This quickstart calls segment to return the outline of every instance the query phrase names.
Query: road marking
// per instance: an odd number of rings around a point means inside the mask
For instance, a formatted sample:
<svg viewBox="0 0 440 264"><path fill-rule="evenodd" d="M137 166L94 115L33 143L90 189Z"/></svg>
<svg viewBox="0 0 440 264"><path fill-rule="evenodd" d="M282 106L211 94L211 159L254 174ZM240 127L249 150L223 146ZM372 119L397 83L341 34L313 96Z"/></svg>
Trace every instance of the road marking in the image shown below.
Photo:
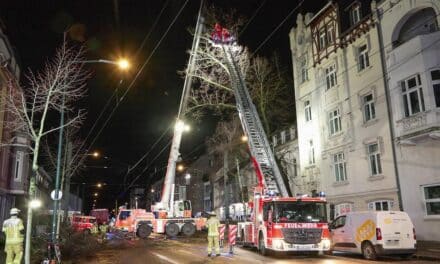
<svg viewBox="0 0 440 264"><path fill-rule="evenodd" d="M165 256L155 252L152 252L154 255L161 259L174 264L179 264L179 262L177 262Z"/></svg>

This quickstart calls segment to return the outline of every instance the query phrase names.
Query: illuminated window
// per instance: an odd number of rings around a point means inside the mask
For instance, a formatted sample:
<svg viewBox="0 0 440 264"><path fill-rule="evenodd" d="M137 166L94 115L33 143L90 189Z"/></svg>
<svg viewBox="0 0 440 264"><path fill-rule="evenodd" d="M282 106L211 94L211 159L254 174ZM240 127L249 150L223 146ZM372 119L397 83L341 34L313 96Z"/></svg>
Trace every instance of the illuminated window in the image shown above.
<svg viewBox="0 0 440 264"><path fill-rule="evenodd" d="M382 174L381 155L379 149L379 145L378 143L368 144L367 149L369 158L370 168L370 172L372 176L374 176Z"/></svg>
<svg viewBox="0 0 440 264"><path fill-rule="evenodd" d="M435 103L436 107L440 107L440 70L435 70L431 71L431 77L434 93Z"/></svg>
<svg viewBox="0 0 440 264"><path fill-rule="evenodd" d="M305 117L305 121L307 122L311 120L312 120L311 109L311 105L309 100L308 100L306 101L305 101L304 105Z"/></svg>
<svg viewBox="0 0 440 264"><path fill-rule="evenodd" d="M345 156L343 152L338 153L333 155L333 159L334 177L335 175L336 182L340 182L347 181L346 164L345 160Z"/></svg>
<svg viewBox="0 0 440 264"><path fill-rule="evenodd" d="M368 208L369 210L380 211L389 211L393 209L394 202L390 200L377 200L379 201L375 201L368 203Z"/></svg>
<svg viewBox="0 0 440 264"><path fill-rule="evenodd" d="M337 85L337 84L336 65L334 64L325 69L326 79L326 89L328 90L333 87Z"/></svg>
<svg viewBox="0 0 440 264"><path fill-rule="evenodd" d="M416 114L425 110L423 91L421 83L420 75L418 74L411 77L401 82L401 86L403 98L404 112L406 118L412 115Z"/></svg>
<svg viewBox="0 0 440 264"><path fill-rule="evenodd" d="M335 109L329 113L329 127L330 135L333 135L341 131L341 118L339 109Z"/></svg>
<svg viewBox="0 0 440 264"><path fill-rule="evenodd" d="M358 48L358 68L360 72L370 66L367 45L364 45Z"/></svg>
<svg viewBox="0 0 440 264"><path fill-rule="evenodd" d="M361 11L360 6L361 5L357 4L351 9L350 14L350 21L352 26L356 24L360 21L361 15Z"/></svg>
<svg viewBox="0 0 440 264"><path fill-rule="evenodd" d="M423 197L425 208L426 215L431 216L429 215L434 215L439 216L440 214L440 185L431 185L429 186L423 186Z"/></svg>
<svg viewBox="0 0 440 264"><path fill-rule="evenodd" d="M374 94L370 93L362 97L363 108L364 116L364 122L367 122L376 118L375 111L375 107L373 95Z"/></svg>
<svg viewBox="0 0 440 264"><path fill-rule="evenodd" d="M308 157L309 165L311 165L315 164L315 153L314 149L313 140L310 140L309 143L309 150Z"/></svg>

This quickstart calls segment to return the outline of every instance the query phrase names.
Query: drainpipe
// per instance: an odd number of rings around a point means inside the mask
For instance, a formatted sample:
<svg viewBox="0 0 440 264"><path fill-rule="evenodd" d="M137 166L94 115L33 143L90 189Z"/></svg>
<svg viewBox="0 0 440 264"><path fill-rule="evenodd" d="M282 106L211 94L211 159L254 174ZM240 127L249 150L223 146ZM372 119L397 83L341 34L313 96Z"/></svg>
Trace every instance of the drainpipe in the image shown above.
<svg viewBox="0 0 440 264"><path fill-rule="evenodd" d="M403 207L401 189L397 160L395 144L394 140L395 136L394 126L393 124L391 103L389 85L387 79L387 74L385 56L384 45L381 26L381 15L378 8L376 8L372 11L376 12L377 20L376 24L377 28L379 47L381 62L381 66L384 84L388 119L390 132L392 153L393 157L393 162L396 180L397 188L397 193L399 205L399 209L403 212Z"/></svg>

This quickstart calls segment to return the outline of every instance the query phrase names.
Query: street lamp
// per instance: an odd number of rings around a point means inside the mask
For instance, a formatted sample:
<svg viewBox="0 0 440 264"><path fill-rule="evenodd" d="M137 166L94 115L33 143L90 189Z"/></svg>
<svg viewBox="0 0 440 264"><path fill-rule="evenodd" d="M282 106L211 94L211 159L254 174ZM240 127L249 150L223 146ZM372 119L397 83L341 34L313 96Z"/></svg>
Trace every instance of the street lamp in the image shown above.
<svg viewBox="0 0 440 264"><path fill-rule="evenodd" d="M97 185L98 188L101 188L102 186L101 182L100 184L99 182Z"/></svg>
<svg viewBox="0 0 440 264"><path fill-rule="evenodd" d="M177 171L181 172L185 169L184 165L180 164L177 166Z"/></svg>
<svg viewBox="0 0 440 264"><path fill-rule="evenodd" d="M98 195L98 193L94 193L94 196L97 197Z"/></svg>
<svg viewBox="0 0 440 264"><path fill-rule="evenodd" d="M29 204L30 208L35 209L39 208L39 206L40 208L42 204L41 200L37 199L34 199L30 201Z"/></svg>
<svg viewBox="0 0 440 264"><path fill-rule="evenodd" d="M244 136L241 136L241 141L243 142L247 142L248 141L248 137L246 135L242 135Z"/></svg>
<svg viewBox="0 0 440 264"><path fill-rule="evenodd" d="M76 63L100 63L111 64L116 65L119 69L123 70L127 70L130 68L130 64L128 60L123 58L120 59L116 61L103 59L91 60L76 61L78 62Z"/></svg>

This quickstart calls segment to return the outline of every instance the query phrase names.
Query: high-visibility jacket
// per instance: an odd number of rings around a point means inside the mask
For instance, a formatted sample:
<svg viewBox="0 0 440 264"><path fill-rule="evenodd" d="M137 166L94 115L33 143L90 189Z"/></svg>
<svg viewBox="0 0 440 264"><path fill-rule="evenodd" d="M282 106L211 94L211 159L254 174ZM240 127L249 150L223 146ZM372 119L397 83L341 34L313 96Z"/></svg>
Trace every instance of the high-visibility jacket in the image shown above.
<svg viewBox="0 0 440 264"><path fill-rule="evenodd" d="M104 224L102 224L99 229L100 229L100 232L103 233L107 233L108 229L108 225Z"/></svg>
<svg viewBox="0 0 440 264"><path fill-rule="evenodd" d="M2 230L6 235L6 245L21 244L24 240L24 235L20 232L25 229L24 228L23 223L21 219L16 217L12 217L4 221L3 225Z"/></svg>
<svg viewBox="0 0 440 264"><path fill-rule="evenodd" d="M92 226L90 232L91 230L91 234L97 234L98 233L98 229L97 225L94 225Z"/></svg>
<svg viewBox="0 0 440 264"><path fill-rule="evenodd" d="M219 236L219 232L218 231L220 223L220 221L214 216L213 216L209 218L207 222L208 232L208 236Z"/></svg>

